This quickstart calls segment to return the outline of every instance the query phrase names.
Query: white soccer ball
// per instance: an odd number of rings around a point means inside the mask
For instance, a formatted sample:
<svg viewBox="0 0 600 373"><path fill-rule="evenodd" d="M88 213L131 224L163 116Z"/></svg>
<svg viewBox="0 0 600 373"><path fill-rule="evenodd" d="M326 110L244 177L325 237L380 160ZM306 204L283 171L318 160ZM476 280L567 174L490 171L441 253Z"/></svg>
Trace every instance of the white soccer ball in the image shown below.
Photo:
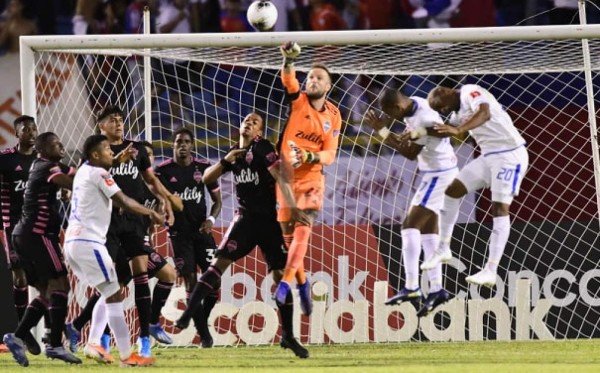
<svg viewBox="0 0 600 373"><path fill-rule="evenodd" d="M272 29L276 22L278 16L278 12L275 6L271 1L263 0L259 0L253 2L249 7L247 11L247 19L250 24L258 31L266 31Z"/></svg>

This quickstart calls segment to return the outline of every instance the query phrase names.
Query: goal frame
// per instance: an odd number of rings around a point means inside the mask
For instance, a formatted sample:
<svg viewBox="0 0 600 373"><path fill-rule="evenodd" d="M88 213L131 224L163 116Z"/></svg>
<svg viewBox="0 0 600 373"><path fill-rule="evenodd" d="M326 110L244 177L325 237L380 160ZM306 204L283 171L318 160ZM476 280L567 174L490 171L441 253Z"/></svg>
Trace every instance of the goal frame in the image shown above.
<svg viewBox="0 0 600 373"><path fill-rule="evenodd" d="M308 32L226 33L192 34L162 34L94 35L22 36L20 40L20 49L22 113L37 113L35 79L34 52L54 49L88 50L93 49L152 48L187 47L191 48L212 47L236 47L269 46L276 47L292 39L301 45L318 46L325 44L330 45L345 45L349 44L362 45L373 44L476 42L557 40L578 39L582 41L581 51L584 62L584 70L589 109L588 114L596 190L600 191L600 155L595 103L593 98L595 94L591 78L590 52L587 43L587 39L600 38L600 25L562 25L558 26L535 26L488 27L478 28L368 30ZM596 196L600 221L600 192ZM144 105L148 111L150 103L146 101ZM151 131L146 131L147 136L151 136Z"/></svg>

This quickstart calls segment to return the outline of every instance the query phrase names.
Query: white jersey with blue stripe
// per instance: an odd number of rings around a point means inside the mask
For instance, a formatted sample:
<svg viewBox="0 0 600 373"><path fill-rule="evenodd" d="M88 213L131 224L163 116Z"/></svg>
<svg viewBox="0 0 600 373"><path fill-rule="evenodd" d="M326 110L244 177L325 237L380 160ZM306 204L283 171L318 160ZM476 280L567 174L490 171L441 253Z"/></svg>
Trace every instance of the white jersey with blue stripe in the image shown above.
<svg viewBox="0 0 600 373"><path fill-rule="evenodd" d="M71 211L69 219L69 225L66 232L65 242L76 240L96 242L102 244L106 242L106 234L108 230L111 218L112 204L111 197L115 194L120 191L120 189L108 171L102 168L93 166L87 162L80 167L75 176L73 183L73 190L71 200Z"/></svg>
<svg viewBox="0 0 600 373"><path fill-rule="evenodd" d="M480 126L469 131L471 135L479 146L483 154L512 150L525 144L525 140L520 134L514 125L512 120L508 114L491 93L485 89L477 85L469 84L461 87L460 92L460 108L452 120L453 124L461 125L467 121L478 111L481 104L488 103L490 111L490 119Z"/></svg>
<svg viewBox="0 0 600 373"><path fill-rule="evenodd" d="M423 147L417 158L419 170L426 172L434 172L447 170L456 167L457 161L454 151L449 138L442 138L431 136L424 136L414 141L417 145L422 145ZM443 121L437 112L431 109L426 99L419 97L411 96L410 99L414 102L413 112L404 118L408 130L414 130L420 128L427 129L443 123Z"/></svg>

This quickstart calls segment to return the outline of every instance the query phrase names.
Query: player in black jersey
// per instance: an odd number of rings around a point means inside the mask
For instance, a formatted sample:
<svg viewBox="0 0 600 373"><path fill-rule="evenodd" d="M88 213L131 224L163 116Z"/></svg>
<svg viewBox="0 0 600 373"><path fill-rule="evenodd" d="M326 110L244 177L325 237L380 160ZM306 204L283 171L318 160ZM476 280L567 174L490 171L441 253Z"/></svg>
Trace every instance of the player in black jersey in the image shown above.
<svg viewBox="0 0 600 373"><path fill-rule="evenodd" d="M140 356L151 357L149 332L151 309L151 298L148 283L148 257L149 253L144 243L144 237L146 233L146 225L141 217L114 209L111 218L106 245L111 255L116 262L121 283L128 283L128 268L118 256L120 249L129 260L130 258L135 291L135 301L138 311L140 331L138 344ZM144 146L140 143L123 138L124 132L123 113L119 107L113 106L107 106L98 113L96 120L102 134L108 137L112 152L116 155L116 161L110 171L115 181L124 193L140 203L144 201L144 182L164 200L170 202L164 204L166 212L172 223L173 212L171 195L156 177Z"/></svg>
<svg viewBox="0 0 600 373"><path fill-rule="evenodd" d="M20 219L23 202L23 195L29 175L29 170L32 163L37 157L37 153L34 148L37 135L37 126L33 117L24 115L14 119L15 134L18 140L17 145L0 152L0 199L2 223L1 229L4 233L2 242L8 266L12 273L13 285L13 298L18 322L23 318L28 302L28 284L25 274L11 243L12 231ZM39 345L35 343L33 352L39 354Z"/></svg>
<svg viewBox="0 0 600 373"><path fill-rule="evenodd" d="M55 133L47 132L37 136L35 146L40 156L32 163L29 173L29 177L25 191L21 217L12 234L12 242L30 286L34 286L41 294L30 303L15 332L6 334L3 339L16 361L23 366L28 366L23 339L31 337L30 329L35 326L47 308L50 314L51 328L49 345L45 351L46 356L53 359L57 358L66 362L80 364L80 360L65 349L62 344L62 332L67 313L67 306L69 287L67 272L59 242L61 222L58 210L59 202L57 195L60 188L71 189L75 170L59 162L64 157L64 147Z"/></svg>
<svg viewBox="0 0 600 373"><path fill-rule="evenodd" d="M175 263L179 274L184 280L188 297L196 285L197 279L197 266L204 273L208 268L214 257L216 250L216 244L211 232L215 219L221 211L222 201L218 183L214 182L206 185L202 182L203 173L211 165L206 161L193 157L192 152L194 141L194 134L188 128L180 128L174 132L173 158L165 161L156 168L156 172L163 184L173 193L182 198L184 205L184 210L180 213L176 213L174 225L170 227L169 232L174 252ZM211 293L204 301L194 316L194 322L203 347L212 347L213 341L207 326L207 319L218 298L218 293ZM207 213L205 188L209 192L212 203L208 217Z"/></svg>
<svg viewBox="0 0 600 373"><path fill-rule="evenodd" d="M216 253L216 260L203 275L195 288L186 310L176 324L178 328L186 328L195 308L207 295L218 290L220 286L221 275L233 262L247 255L258 245L277 285L281 279L287 259L287 249L283 239L281 227L277 220L275 189L276 182L279 178L279 167L280 161L273 145L267 140L262 138L264 127L264 119L257 113L249 113L241 123L239 143L235 144L222 160L205 171L203 181L209 185L215 182L221 175L232 171L239 208L238 213L229 227ZM282 347L291 349L300 358L309 358L309 353L295 338L293 332L293 302L291 292L283 305L278 305L282 322L282 338L280 343ZM288 188L282 188L290 207L296 206L288 183Z"/></svg>

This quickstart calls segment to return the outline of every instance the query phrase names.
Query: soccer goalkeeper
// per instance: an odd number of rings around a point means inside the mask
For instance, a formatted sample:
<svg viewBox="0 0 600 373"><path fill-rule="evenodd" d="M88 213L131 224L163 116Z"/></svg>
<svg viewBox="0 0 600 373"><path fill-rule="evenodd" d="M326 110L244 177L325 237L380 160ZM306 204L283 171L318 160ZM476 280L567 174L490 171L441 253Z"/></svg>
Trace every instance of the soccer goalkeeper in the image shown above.
<svg viewBox="0 0 600 373"><path fill-rule="evenodd" d="M301 51L298 44L290 42L280 47L283 58L282 80L289 105L289 116L282 131L277 145L282 163L282 183L289 183L293 191L297 208L291 209L281 194L281 187L277 191L277 200L279 205L278 216L288 250L288 257L283 276L274 294L274 298L278 304L285 304L292 281L296 278L302 312L306 315L310 315L312 308L312 302L309 283L304 273L304 258L307 251L312 226L322 206L325 181L323 173L323 166L332 164L336 156L341 126L341 116L338 108L325 98L332 87L331 75L325 65L313 65L307 76L306 88L302 92L295 74L294 61Z"/></svg>

